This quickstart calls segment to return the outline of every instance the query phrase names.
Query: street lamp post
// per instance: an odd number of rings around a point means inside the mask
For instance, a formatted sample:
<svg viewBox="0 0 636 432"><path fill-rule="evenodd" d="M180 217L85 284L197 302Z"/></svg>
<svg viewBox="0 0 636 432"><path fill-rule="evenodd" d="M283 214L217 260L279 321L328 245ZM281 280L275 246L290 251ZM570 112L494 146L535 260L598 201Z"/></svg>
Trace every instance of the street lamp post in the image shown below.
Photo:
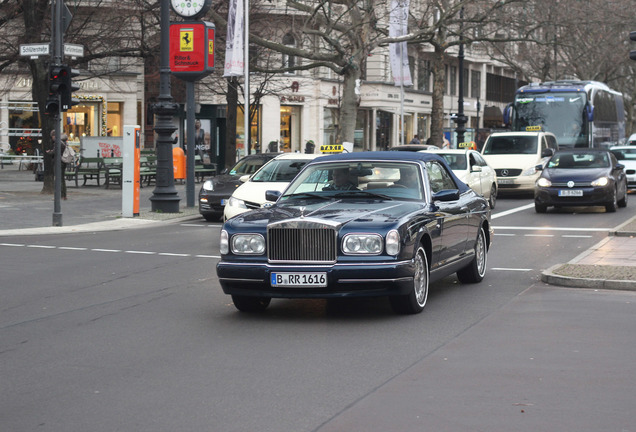
<svg viewBox="0 0 636 432"><path fill-rule="evenodd" d="M174 174L172 148L174 142L172 135L177 129L172 120L178 109L178 105L172 100L170 84L169 49L169 31L170 17L169 0L161 0L160 23L161 30L160 37L160 91L157 102L154 106L154 112L156 116L156 121L154 129L157 134L156 145L157 163L156 186L151 197L151 208L152 212L178 213L180 199L174 184Z"/></svg>
<svg viewBox="0 0 636 432"><path fill-rule="evenodd" d="M460 41L458 58L459 62L459 89L458 110L458 114L456 120L457 126L456 131L458 144L464 142L465 126L467 119L464 113L464 77L463 79L464 71L464 44ZM463 39L463 16L464 10L463 6L460 10L460 39Z"/></svg>

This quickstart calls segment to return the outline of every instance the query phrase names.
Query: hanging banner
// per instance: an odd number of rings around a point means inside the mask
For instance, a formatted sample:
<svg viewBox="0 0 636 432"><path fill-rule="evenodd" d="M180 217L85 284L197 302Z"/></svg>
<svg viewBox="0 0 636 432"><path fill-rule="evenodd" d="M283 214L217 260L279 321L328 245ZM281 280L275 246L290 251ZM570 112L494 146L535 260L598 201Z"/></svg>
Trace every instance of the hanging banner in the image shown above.
<svg viewBox="0 0 636 432"><path fill-rule="evenodd" d="M412 82L409 65L408 57L407 42L389 43L389 52L391 68L395 86L411 86ZM408 22L409 4L409 0L392 0L389 25L389 36L394 37L405 36L408 32L407 28Z"/></svg>
<svg viewBox="0 0 636 432"><path fill-rule="evenodd" d="M229 7L227 25L226 54L224 72L224 77L233 76L242 76L244 73L244 55L243 50L244 46L243 42L244 30L244 5L243 0L230 0Z"/></svg>

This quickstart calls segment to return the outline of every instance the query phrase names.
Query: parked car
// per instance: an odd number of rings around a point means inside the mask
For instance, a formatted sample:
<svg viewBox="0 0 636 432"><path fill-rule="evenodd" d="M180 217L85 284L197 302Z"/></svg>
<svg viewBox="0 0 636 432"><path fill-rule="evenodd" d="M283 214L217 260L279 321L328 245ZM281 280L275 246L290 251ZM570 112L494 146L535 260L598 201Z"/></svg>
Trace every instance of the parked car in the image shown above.
<svg viewBox="0 0 636 432"><path fill-rule="evenodd" d="M207 221L218 221L222 217L224 208L231 195L242 183L239 178L245 175L250 175L254 173L267 162L281 153L258 153L245 156L242 158L231 168L227 168L218 175L206 180L200 188L198 197L199 207L199 212Z"/></svg>
<svg viewBox="0 0 636 432"><path fill-rule="evenodd" d="M627 145L636 145L636 133L631 135L630 136L627 140Z"/></svg>
<svg viewBox="0 0 636 432"><path fill-rule="evenodd" d="M541 171L541 175L536 183L534 196L536 213L545 213L549 206L561 207L566 206L605 206L607 212L615 212L618 207L626 207L628 198L627 191L627 183L624 167L609 150L584 148L557 151L544 168L540 165L536 168Z"/></svg>
<svg viewBox="0 0 636 432"><path fill-rule="evenodd" d="M459 180L441 157L433 153L415 152L385 152L350 153L321 157L308 164L283 192L267 191L268 199L279 198L273 206L248 212L227 220L222 228L220 245L221 259L217 266L217 274L224 293L231 295L236 309L251 312L265 309L273 298L303 298L388 297L395 313L414 314L422 311L427 300L430 283L455 273L460 281L466 283L480 282L485 277L488 252L492 237L490 210L487 200Z"/></svg>
<svg viewBox="0 0 636 432"><path fill-rule="evenodd" d="M227 203L224 209L223 220L226 220L238 214L272 204L265 198L265 190L277 190L282 192L301 169L311 160L322 155L318 154L283 153L270 160L251 176L247 175L243 176L239 179L242 183L232 194Z"/></svg>
<svg viewBox="0 0 636 432"><path fill-rule="evenodd" d="M623 165L627 180L627 186L631 189L636 188L636 146L631 146L615 146L610 148L610 150L616 157L619 163Z"/></svg>
<svg viewBox="0 0 636 432"><path fill-rule="evenodd" d="M542 131L536 132L497 132L490 135L484 144L481 153L490 166L494 168L497 176L499 194L507 192L532 192L536 181L540 174L535 167L540 164L544 165L558 148L557 140L554 134Z"/></svg>
<svg viewBox="0 0 636 432"><path fill-rule="evenodd" d="M476 150L469 150L449 149L447 150L427 150L443 157L458 178L479 194L485 197L489 202L491 209L495 209L498 186L497 188L497 177L494 170Z"/></svg>

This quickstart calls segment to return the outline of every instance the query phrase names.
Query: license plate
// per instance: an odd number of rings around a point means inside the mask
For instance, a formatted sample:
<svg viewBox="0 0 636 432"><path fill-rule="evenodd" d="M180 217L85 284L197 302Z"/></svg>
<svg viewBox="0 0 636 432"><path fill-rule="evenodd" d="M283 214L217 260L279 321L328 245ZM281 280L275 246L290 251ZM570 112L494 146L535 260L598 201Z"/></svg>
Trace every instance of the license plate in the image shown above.
<svg viewBox="0 0 636 432"><path fill-rule="evenodd" d="M498 178L497 180L498 184L512 184L514 183L514 179L502 179Z"/></svg>
<svg viewBox="0 0 636 432"><path fill-rule="evenodd" d="M326 273L322 272L323 273L271 273L271 286L278 287L291 287L302 286L323 287L327 287L327 278Z"/></svg>
<svg viewBox="0 0 636 432"><path fill-rule="evenodd" d="M560 190L559 189L558 196L565 197L578 197L583 196L583 190Z"/></svg>

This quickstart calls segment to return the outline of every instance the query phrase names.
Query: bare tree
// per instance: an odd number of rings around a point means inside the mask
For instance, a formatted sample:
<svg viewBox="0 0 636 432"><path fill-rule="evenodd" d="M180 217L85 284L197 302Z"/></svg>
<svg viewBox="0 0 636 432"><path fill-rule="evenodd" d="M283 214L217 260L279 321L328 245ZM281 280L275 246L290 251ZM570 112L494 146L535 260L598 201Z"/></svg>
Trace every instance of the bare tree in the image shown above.
<svg viewBox="0 0 636 432"><path fill-rule="evenodd" d="M64 42L83 45L85 49L85 57L75 60L65 58L63 62L80 69L83 79L98 76L107 76L121 70L137 70L145 57L150 57L158 51L159 3L142 0L129 0L117 3L116 7L110 2L102 1L74 0L65 3L74 17L64 36ZM27 65L32 79L32 100L38 103L39 111L39 123L42 130L43 151L52 149L53 145L49 137L54 128L53 119L44 112L48 93L50 56L43 56L33 59L19 56L19 45L26 43L39 43L51 41L51 3L47 0L6 0L0 4L0 69L9 87L2 91L9 91L13 77L23 75ZM45 172L43 193L53 193L53 168L51 158L45 158Z"/></svg>

